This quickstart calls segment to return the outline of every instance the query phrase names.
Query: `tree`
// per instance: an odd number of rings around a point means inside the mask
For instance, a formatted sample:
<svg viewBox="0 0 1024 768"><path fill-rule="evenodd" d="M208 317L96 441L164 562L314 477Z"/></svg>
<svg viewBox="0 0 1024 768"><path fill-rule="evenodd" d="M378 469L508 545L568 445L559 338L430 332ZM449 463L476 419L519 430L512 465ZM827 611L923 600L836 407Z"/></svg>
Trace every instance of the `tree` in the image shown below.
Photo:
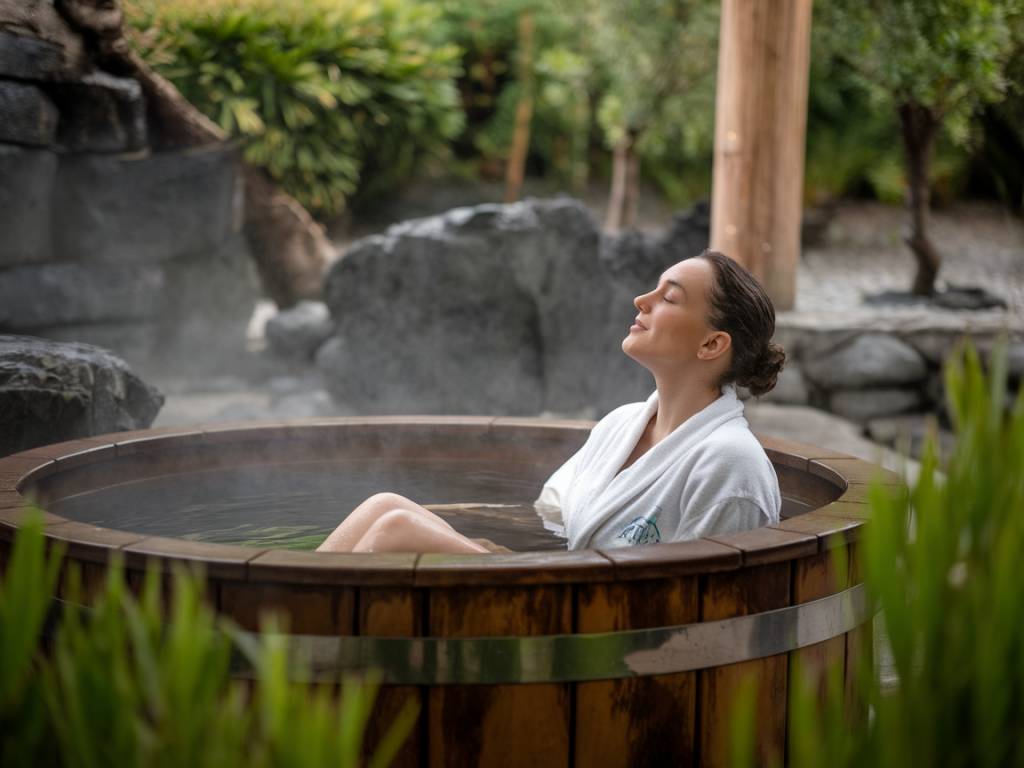
<svg viewBox="0 0 1024 768"><path fill-rule="evenodd" d="M613 152L612 182L605 227L612 232L635 225L639 193L641 154L659 154L659 145L692 142L695 127L710 143L714 101L707 96L713 89L717 46L719 0L634 0L626 4L613 0L574 0L585 32L586 53L593 59L603 81L595 88L601 94L596 114L606 142Z"/></svg>
<svg viewBox="0 0 1024 768"><path fill-rule="evenodd" d="M915 295L933 295L942 259L928 235L931 165L937 139L944 129L954 141L964 143L971 139L971 117L982 105L999 101L1007 91L1006 70L1024 14L1020 0L828 0L820 9L816 24L824 27L830 49L853 70L856 80L876 99L891 106L899 117L905 164L909 226L904 239L918 261L912 291Z"/></svg>

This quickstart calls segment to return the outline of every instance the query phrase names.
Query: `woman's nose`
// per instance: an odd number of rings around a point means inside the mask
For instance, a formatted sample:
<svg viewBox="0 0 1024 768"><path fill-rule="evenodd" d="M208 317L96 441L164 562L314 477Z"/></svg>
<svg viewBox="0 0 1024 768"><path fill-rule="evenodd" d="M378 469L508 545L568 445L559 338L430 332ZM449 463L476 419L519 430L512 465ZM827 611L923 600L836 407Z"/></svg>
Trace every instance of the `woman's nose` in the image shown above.
<svg viewBox="0 0 1024 768"><path fill-rule="evenodd" d="M647 311L646 308L648 305L648 299L650 294L642 294L634 298L634 306L640 311Z"/></svg>

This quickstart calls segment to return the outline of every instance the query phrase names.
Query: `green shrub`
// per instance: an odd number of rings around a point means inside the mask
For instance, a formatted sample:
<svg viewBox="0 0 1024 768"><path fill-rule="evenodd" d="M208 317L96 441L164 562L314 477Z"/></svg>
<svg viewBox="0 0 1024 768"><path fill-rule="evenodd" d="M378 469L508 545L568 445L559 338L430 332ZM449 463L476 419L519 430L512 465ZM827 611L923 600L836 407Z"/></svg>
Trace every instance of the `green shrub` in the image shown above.
<svg viewBox="0 0 1024 768"><path fill-rule="evenodd" d="M972 348L958 354L946 367L947 396L957 438L951 456L938 456L933 442L922 462L920 477L908 496L875 486L871 493L872 519L865 532L861 563L869 592L879 607L899 682L883 686L866 658L857 666L864 672L855 682L860 698L868 704L870 717L858 719L846 710L839 670L832 670L826 705L821 708L811 686L791 686L789 763L795 766L968 766L1024 766L1024 600L1019 567L1024 538L1024 389L1009 406L1006 388L1006 346L997 350L987 375Z"/></svg>
<svg viewBox="0 0 1024 768"><path fill-rule="evenodd" d="M135 42L144 58L177 86L186 98L229 133L242 139L246 161L264 167L283 188L322 217L341 212L350 196L384 192L409 175L422 158L441 153L462 128L462 114L453 78L458 74L458 48L440 41L432 30L437 17L431 6L408 0L385 0L369 3L347 0L133 0L126 4Z"/></svg>
<svg viewBox="0 0 1024 768"><path fill-rule="evenodd" d="M363 734L375 695L375 679L344 681L340 703L327 687L315 689L289 681L289 673L301 678L309 671L289 659L285 635L272 632L254 639L223 624L203 601L201 579L179 570L174 575L169 606L165 606L161 575L150 569L139 599L128 592L120 566L111 567L104 591L87 609L80 608L76 572L69 568L68 601L49 649L40 652L40 633L53 594L60 565L59 554L46 559L41 525L36 519L19 530L0 594L0 763L5 766L217 766L360 766ZM416 710L405 709L378 748L371 766L387 766L413 725ZM230 676L233 663L241 656L252 666L257 680L252 691Z"/></svg>

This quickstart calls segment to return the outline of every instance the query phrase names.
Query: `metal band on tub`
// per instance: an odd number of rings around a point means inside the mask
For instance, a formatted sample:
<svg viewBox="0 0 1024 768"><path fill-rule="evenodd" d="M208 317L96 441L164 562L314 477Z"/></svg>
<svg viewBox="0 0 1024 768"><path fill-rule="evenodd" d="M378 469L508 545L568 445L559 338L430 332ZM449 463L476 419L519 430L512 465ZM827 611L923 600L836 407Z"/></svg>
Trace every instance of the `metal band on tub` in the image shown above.
<svg viewBox="0 0 1024 768"><path fill-rule="evenodd" d="M691 671L782 654L841 635L871 619L872 612L863 583L814 601L760 613L707 622L604 633L457 638L288 635L288 646L294 659L303 659L307 675L301 679L312 681L337 680L343 673L379 669L384 684L417 685L550 683L616 679ZM235 673L241 677L251 676L251 670L241 658L236 658ZM256 641L254 633L241 633Z"/></svg>

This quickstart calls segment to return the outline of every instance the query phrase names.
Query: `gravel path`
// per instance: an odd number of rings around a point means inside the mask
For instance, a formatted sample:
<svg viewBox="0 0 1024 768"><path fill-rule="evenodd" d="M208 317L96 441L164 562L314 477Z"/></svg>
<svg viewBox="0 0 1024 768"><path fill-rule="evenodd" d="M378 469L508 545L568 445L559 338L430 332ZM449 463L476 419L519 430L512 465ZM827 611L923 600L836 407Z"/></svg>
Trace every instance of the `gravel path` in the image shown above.
<svg viewBox="0 0 1024 768"><path fill-rule="evenodd" d="M965 321L1019 327L1024 324L1024 223L993 205L963 204L933 213L931 236L944 261L938 278L943 284L980 286L1006 301L1008 308L967 312L917 307L873 307L863 305L864 296L888 290L906 291L912 283L916 262L901 240L907 216L901 208L871 203L843 204L829 226L822 246L805 249L797 275L797 300L794 315L829 316L848 322L883 314L897 320L932 316L937 320L959 317Z"/></svg>

